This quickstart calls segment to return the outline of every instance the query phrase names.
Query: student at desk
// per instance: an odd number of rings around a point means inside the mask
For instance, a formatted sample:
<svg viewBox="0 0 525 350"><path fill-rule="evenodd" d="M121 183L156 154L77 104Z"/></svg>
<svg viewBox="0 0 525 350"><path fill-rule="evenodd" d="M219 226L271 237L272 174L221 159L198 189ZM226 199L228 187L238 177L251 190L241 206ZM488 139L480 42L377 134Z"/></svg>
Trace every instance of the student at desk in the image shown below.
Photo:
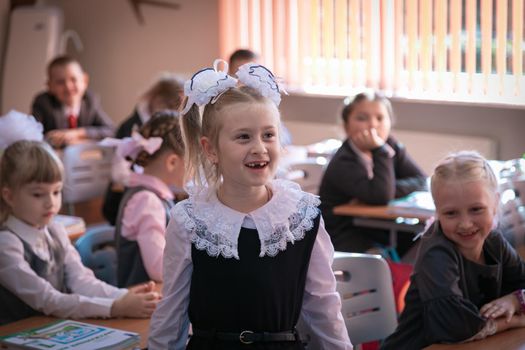
<svg viewBox="0 0 525 350"><path fill-rule="evenodd" d="M79 62L70 56L58 56L49 63L47 70L48 79L47 84L48 89L35 97L32 106L32 113L37 120L43 124L46 140L54 147L59 148L88 139L99 139L113 135L113 122L103 110L97 96L88 90L88 76L83 70Z"/></svg>
<svg viewBox="0 0 525 350"><path fill-rule="evenodd" d="M389 200L404 196L414 191L426 189L426 176L408 154L405 148L390 135L393 113L390 101L380 93L360 93L342 110L342 117L347 138L331 160L324 174L320 188L321 207L327 230L331 236L335 249L339 251L364 252L378 244L388 245L388 236L383 230L377 229L358 228L354 226L352 217L335 216L332 211L335 206L354 201L374 205L386 205ZM405 250L410 242L404 246L398 243L399 250Z"/></svg>
<svg viewBox="0 0 525 350"><path fill-rule="evenodd" d="M398 326L394 333L386 339L381 349L385 350L396 349L417 350L436 343L457 343L480 339L511 328L525 327L525 263L495 227L499 198L497 180L487 161L477 153L464 151L449 156L440 162L432 175L431 188L436 208L436 220L423 236L410 285L405 298L406 306L400 317Z"/></svg>
<svg viewBox="0 0 525 350"><path fill-rule="evenodd" d="M119 289L97 279L91 270L83 266L78 253L72 245L63 226L51 220L61 207L61 195L63 175L63 166L51 147L42 141L42 126L31 117L20 114L0 118L0 149L6 147L0 158L0 248L0 325L40 314L44 314L64 318L107 317L150 317L160 296L153 290L155 284L151 282L129 289Z"/></svg>

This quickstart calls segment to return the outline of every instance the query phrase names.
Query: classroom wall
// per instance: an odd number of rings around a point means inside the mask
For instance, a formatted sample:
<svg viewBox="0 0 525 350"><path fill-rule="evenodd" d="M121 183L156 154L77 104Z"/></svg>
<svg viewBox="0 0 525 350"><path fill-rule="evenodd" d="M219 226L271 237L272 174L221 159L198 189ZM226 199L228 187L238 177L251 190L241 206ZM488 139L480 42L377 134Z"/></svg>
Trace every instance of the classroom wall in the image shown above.
<svg viewBox="0 0 525 350"><path fill-rule="evenodd" d="M497 149L496 154L501 159L510 159L520 157L525 151L525 108L498 107L485 105L459 104L409 101L402 99L393 99L392 103L396 116L394 128L406 130L474 136L487 137L495 140ZM337 97L292 95L284 98L281 109L284 120L331 123L340 123L340 111L342 107L342 98Z"/></svg>
<svg viewBox="0 0 525 350"><path fill-rule="evenodd" d="M166 1L180 4L181 8L176 11L143 4L141 8L145 18L145 25L139 25L133 13L129 0L44 0L40 3L59 6L64 10L65 28L77 30L84 44L84 51L77 54L71 44L67 51L77 55L91 76L91 87L102 96L105 109L116 122L123 120L132 110L137 98L159 72L165 70L173 70L185 77L201 67L211 64L218 54L218 35L217 0L186 0ZM394 100L393 105L397 115L397 128L401 129L489 137L494 138L498 146L498 154L501 159L517 158L525 151L525 107L519 109L502 107L427 103L405 100ZM292 95L283 97L282 105L283 119L332 123L339 120L340 98ZM7 0L0 0L0 23L4 23L2 16ZM2 33L0 25L0 45Z"/></svg>
<svg viewBox="0 0 525 350"><path fill-rule="evenodd" d="M8 21L10 1L8 0L0 0L0 83L4 77L2 76L3 68L4 52L6 44L7 33L8 25ZM0 84L0 94L2 94L2 84ZM2 110L2 106L0 104L0 111Z"/></svg>
<svg viewBox="0 0 525 350"><path fill-rule="evenodd" d="M82 40L85 50L77 54L72 44L68 46L68 52L78 57L91 77L91 88L101 95L104 108L113 119L118 122L126 118L131 113L137 99L162 71L175 71L185 77L203 66L210 65L219 52L217 37L218 28L217 1L197 0L164 1L180 4L180 10L167 9L145 4L140 5L145 21L144 26L138 23L129 0L47 0L47 4L59 6L63 9L65 19L64 28L76 30Z"/></svg>

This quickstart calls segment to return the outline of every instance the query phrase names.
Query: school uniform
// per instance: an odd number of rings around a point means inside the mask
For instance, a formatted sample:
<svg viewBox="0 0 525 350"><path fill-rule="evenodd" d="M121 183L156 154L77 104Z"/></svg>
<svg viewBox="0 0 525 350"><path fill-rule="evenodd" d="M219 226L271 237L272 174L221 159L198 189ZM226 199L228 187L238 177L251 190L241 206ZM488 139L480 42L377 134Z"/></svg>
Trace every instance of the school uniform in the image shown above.
<svg viewBox="0 0 525 350"><path fill-rule="evenodd" d="M118 286L127 287L151 280L162 281L162 261L165 244L165 231L169 217L169 210L174 206L174 195L167 185L156 177L150 175L131 173L129 187L125 192L120 207L116 222L116 240L118 263Z"/></svg>
<svg viewBox="0 0 525 350"><path fill-rule="evenodd" d="M381 349L420 349L435 343L455 343L470 339L483 329L487 321L478 313L481 306L493 300L525 287L525 264L514 250L498 231L491 232L482 246L486 264L479 264L464 258L453 242L446 238L441 229L439 223L435 223L422 238L411 283L405 299L405 308L401 315L396 331L386 339Z"/></svg>
<svg viewBox="0 0 525 350"><path fill-rule="evenodd" d="M331 266L333 258L333 247L325 230L318 207L319 201L316 196L301 191L298 185L284 180L273 180L270 185L273 195L269 202L249 214L238 212L222 204L213 190L208 189L190 194L189 199L179 202L173 209L167 231L164 270L164 285L163 296L152 318L149 349L185 349L189 325L191 321L193 333L187 349L303 349L302 343L294 336L293 341L258 342L248 345L241 343L239 336L244 331L292 334L300 316L309 325L312 336L317 338L323 349L352 349L340 310L341 304Z"/></svg>
<svg viewBox="0 0 525 350"><path fill-rule="evenodd" d="M325 221L327 230L337 251L344 251L363 252L372 247L378 242L384 244L388 243L388 234L381 230L360 228L353 225L353 217L338 216L333 214L333 207L353 201L374 205L386 205L389 200L405 196L414 191L426 189L426 176L420 168L408 154L404 146L390 135L384 146L372 150L372 159L367 158L349 139L345 141L332 158L325 171L320 187L321 210Z"/></svg>
<svg viewBox="0 0 525 350"><path fill-rule="evenodd" d="M119 289L98 280L90 269L84 267L76 250L71 244L64 228L61 224L53 222L46 227L39 229L29 225L11 215L0 227L0 296L0 324L8 323L37 314L53 315L57 317L68 318L109 317L113 301L127 293L127 289Z"/></svg>
<svg viewBox="0 0 525 350"><path fill-rule="evenodd" d="M104 111L101 106L99 98L87 90L82 99L81 105L76 118L77 127L82 127L86 129L87 137L91 139L101 139L105 137L112 137L114 130L114 126L112 120ZM65 106L54 96L48 92L43 92L35 97L32 106L32 115L44 126L44 133L57 129L66 129L70 128Z"/></svg>

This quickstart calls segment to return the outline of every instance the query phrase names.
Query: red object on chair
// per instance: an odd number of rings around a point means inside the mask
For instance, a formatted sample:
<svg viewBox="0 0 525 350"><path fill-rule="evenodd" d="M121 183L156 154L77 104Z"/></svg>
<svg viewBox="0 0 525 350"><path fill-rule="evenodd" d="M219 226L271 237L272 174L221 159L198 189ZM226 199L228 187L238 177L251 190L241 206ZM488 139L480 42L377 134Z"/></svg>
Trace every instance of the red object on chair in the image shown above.
<svg viewBox="0 0 525 350"><path fill-rule="evenodd" d="M75 115L71 114L69 115L68 116L68 125L70 129L74 129L77 128L77 117Z"/></svg>

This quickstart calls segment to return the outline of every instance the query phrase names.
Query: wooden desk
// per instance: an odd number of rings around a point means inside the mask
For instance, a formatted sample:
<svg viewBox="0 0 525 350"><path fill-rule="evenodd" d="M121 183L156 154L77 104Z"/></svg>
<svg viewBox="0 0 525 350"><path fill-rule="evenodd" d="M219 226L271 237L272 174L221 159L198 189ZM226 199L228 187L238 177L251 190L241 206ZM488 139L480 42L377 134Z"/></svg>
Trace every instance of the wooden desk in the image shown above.
<svg viewBox="0 0 525 350"><path fill-rule="evenodd" d="M518 328L502 332L479 341L475 341L462 344L450 344L446 345L442 344L435 344L424 349L427 350L493 350L497 349L512 350L525 350L525 328Z"/></svg>
<svg viewBox="0 0 525 350"><path fill-rule="evenodd" d="M349 216L354 217L354 226L366 227L389 230L390 232L390 246L395 247L397 236L397 231L417 233L421 232L425 226L425 222L433 216L434 212L430 210L413 207L404 207L392 205L380 206L375 206L363 204L344 204L333 208L334 215Z"/></svg>
<svg viewBox="0 0 525 350"><path fill-rule="evenodd" d="M114 318L110 319L78 319L78 321L127 331L139 333L140 335L140 348L142 349L147 348L149 333L150 318L144 318L140 319L134 318ZM0 336L4 336L10 334L37 327L59 320L58 318L47 316L35 316L1 326L0 327ZM163 283L156 283L155 287L155 291L160 292L162 291Z"/></svg>
<svg viewBox="0 0 525 350"><path fill-rule="evenodd" d="M139 333L140 335L140 346L142 349L147 347L147 342L148 340L150 319L141 319L123 318L121 319L80 319L77 321L93 324ZM0 336L2 336L41 326L58 320L57 318L45 316L37 316L25 319L2 326L0 326Z"/></svg>

